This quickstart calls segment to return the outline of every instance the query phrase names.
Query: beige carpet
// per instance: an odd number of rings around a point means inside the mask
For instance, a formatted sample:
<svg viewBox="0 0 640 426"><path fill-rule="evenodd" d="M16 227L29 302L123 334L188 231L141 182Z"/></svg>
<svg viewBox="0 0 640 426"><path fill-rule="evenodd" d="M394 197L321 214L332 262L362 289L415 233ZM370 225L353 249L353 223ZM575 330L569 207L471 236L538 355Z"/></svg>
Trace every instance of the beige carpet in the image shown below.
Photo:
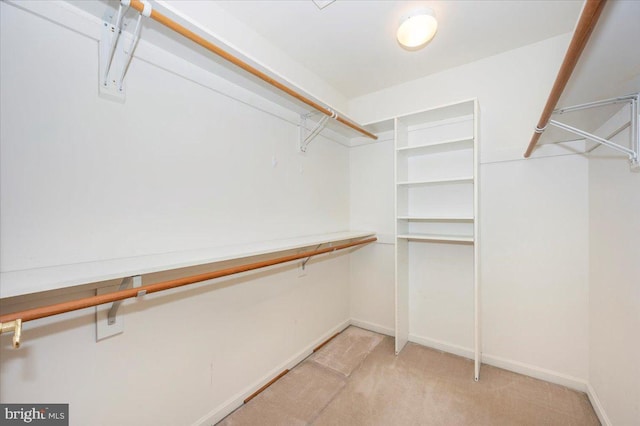
<svg viewBox="0 0 640 426"><path fill-rule="evenodd" d="M255 398L225 418L219 425L481 425L600 425L586 394L483 364L480 382L473 382L473 361L409 343L397 357L394 353L394 343L392 338L354 327L350 327Z"/></svg>

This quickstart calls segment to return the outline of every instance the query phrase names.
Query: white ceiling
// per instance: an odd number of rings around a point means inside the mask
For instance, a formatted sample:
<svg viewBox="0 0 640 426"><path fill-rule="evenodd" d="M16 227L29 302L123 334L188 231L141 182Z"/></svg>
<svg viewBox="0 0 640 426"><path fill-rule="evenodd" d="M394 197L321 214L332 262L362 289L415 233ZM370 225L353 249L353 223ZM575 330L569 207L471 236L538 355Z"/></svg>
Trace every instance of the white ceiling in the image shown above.
<svg viewBox="0 0 640 426"><path fill-rule="evenodd" d="M579 0L564 1L560 0L443 1L389 1L337 0L320 11L311 0L245 1L225 1L216 2L219 6L239 20L245 23L288 55L309 69L348 98L352 98L538 41L572 31L578 18L583 2ZM412 52L401 49L394 36L401 16L421 6L428 6L435 10L439 23L439 29L434 39L422 50Z"/></svg>

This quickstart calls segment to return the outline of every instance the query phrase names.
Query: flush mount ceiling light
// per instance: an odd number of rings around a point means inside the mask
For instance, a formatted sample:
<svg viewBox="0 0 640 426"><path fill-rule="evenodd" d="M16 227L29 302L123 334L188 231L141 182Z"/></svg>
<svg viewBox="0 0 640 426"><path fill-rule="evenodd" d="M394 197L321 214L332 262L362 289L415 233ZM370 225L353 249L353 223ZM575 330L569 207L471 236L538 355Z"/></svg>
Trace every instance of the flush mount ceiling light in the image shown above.
<svg viewBox="0 0 640 426"><path fill-rule="evenodd" d="M410 50L416 50L425 46L433 37L437 31L438 25L434 11L429 8L423 8L404 16L397 31L397 39L403 48Z"/></svg>

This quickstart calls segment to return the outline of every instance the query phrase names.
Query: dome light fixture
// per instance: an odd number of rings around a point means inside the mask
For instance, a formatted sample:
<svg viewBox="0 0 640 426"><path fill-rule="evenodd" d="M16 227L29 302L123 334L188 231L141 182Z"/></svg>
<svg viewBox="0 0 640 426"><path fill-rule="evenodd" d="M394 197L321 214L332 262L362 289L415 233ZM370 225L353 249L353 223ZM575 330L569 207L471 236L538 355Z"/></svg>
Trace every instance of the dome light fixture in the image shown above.
<svg viewBox="0 0 640 426"><path fill-rule="evenodd" d="M404 16L397 31L397 39L401 46L408 50L417 50L425 46L434 36L437 30L438 26L434 11L429 8L422 8Z"/></svg>

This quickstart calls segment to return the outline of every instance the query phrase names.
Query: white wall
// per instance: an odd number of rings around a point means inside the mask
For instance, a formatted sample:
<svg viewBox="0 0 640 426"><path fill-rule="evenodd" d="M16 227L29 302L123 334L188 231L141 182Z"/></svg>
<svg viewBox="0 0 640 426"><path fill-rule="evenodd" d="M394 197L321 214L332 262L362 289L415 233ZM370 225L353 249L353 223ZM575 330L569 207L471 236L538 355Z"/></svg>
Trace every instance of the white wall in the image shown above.
<svg viewBox="0 0 640 426"><path fill-rule="evenodd" d="M588 374L588 235L587 231L588 213L587 160L578 156L561 156L549 158L489 164L482 165L481 175L481 290L483 359L489 363L518 362L529 366L535 370L528 373L545 374L544 369L557 376L548 379L583 389Z"/></svg>
<svg viewBox="0 0 640 426"><path fill-rule="evenodd" d="M556 74L569 40L569 34L557 37L358 98L350 102L350 114L361 122L371 122L474 97L478 98L480 107L481 203L481 286L483 361L586 390L588 371L588 288L587 284L588 254L587 222L588 218L587 161L579 156L523 160L522 156ZM414 291L409 298L422 300L418 307L415 303L410 333L419 340L442 343L441 347L464 354L471 350L470 332L473 326L471 314L456 321L443 321L445 310L467 312L469 299L456 294L443 295L454 305L439 303L436 297L422 297ZM367 300L370 307L356 306L361 319L389 328L388 317L375 314L372 308L388 298L393 289L393 277L384 276L385 284L372 286L358 282L357 264L352 264L351 300ZM368 153L357 147L351 154L352 180L385 174L387 182L393 182L393 170L376 166L391 160L392 150L370 148ZM351 216L352 228L364 223L375 224L377 232L386 232L393 227L393 217L375 207L377 199L393 199L393 186L376 185L377 198L352 198L352 203L364 203L350 211L379 211L377 219ZM376 257L378 263L393 263L393 254L389 250L386 262ZM431 321L430 325L419 324L420 317ZM358 189L352 184L352 193Z"/></svg>
<svg viewBox="0 0 640 426"><path fill-rule="evenodd" d="M640 418L640 368L638 361L640 346L640 257L638 249L638 240L640 236L640 174L629 172L628 159L607 148L601 147L591 153L589 161L589 206L590 210L589 227L590 240L589 259L589 297L589 356L590 360L589 381L603 411L612 425L636 425ZM621 119L628 118L628 109L625 109L602 127L616 128ZM618 135L613 141L624 145L630 139L628 130Z"/></svg>
<svg viewBox="0 0 640 426"><path fill-rule="evenodd" d="M346 230L349 226L349 158L347 148L322 138L315 139L306 156L297 154L298 126L206 88L215 78L142 42L137 52L162 61L162 67L134 58L127 76L127 101L121 105L98 97L98 46L96 40L2 2L0 15L1 137L1 271L83 262ZM0 339L0 397L3 402L70 402L71 425L191 424L199 420L210 422L236 406L245 395L308 353L309 349L344 325L349 317L349 256L337 255L311 261L303 278L294 266L283 266L181 291L146 297L144 302L124 304L125 333L96 344L92 309L25 324L21 350L11 350L10 335ZM225 85L216 80L217 90ZM238 88L226 87L233 94Z"/></svg>
<svg viewBox="0 0 640 426"><path fill-rule="evenodd" d="M393 334L395 326L394 291L394 211L394 163L393 156L394 144L392 132L387 132L375 143L365 141L350 150L350 217L351 229L375 230L379 241L350 255L351 259L351 296L350 314L354 323L385 334Z"/></svg>
<svg viewBox="0 0 640 426"><path fill-rule="evenodd" d="M318 137L307 156L297 153L298 127L215 92L144 61L133 60L127 79L128 91L125 105L97 97L97 42L3 3L2 71L2 271L7 271L284 238L348 229L348 151L340 145ZM165 61L176 63L178 59L167 56ZM325 173L330 163L333 174Z"/></svg>

